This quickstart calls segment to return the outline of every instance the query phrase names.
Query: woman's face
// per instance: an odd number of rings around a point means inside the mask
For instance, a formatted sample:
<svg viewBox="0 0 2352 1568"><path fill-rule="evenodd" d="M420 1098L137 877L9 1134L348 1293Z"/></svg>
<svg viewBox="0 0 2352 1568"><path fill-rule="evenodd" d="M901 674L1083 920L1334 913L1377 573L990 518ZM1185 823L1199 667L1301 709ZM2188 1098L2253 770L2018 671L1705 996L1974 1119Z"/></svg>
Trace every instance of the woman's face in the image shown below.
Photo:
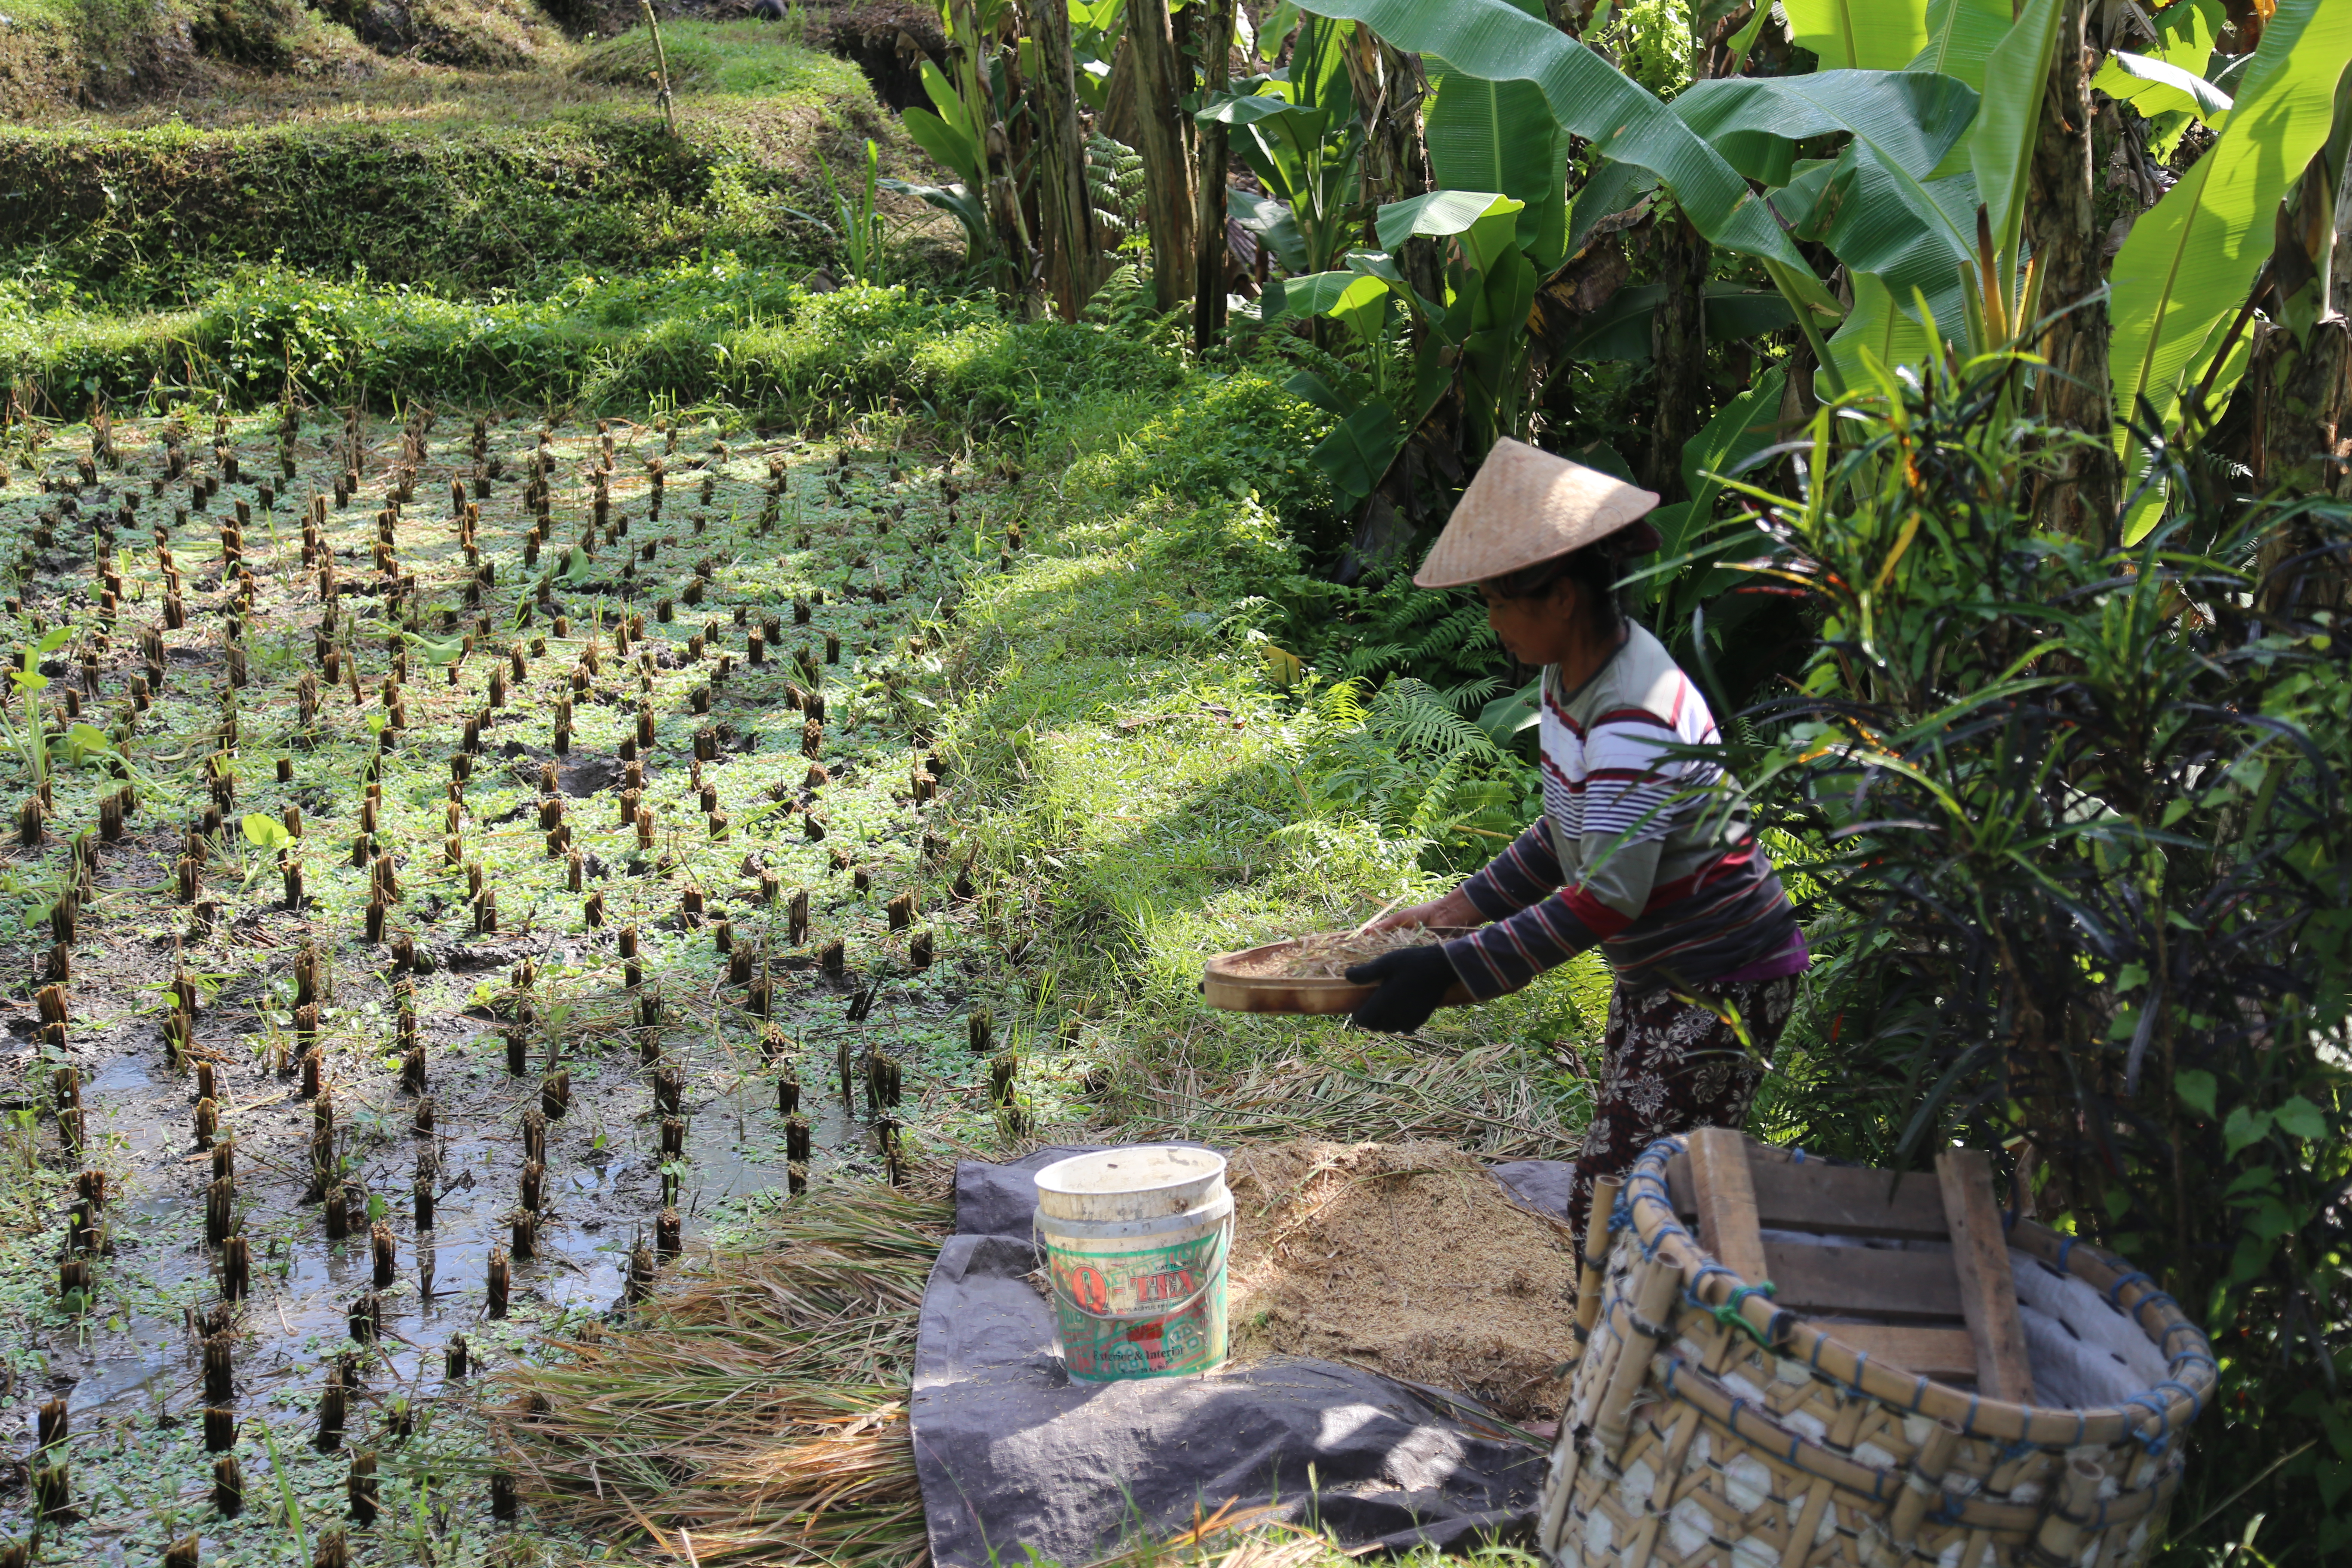
<svg viewBox="0 0 2352 1568"><path fill-rule="evenodd" d="M1505 648L1524 665L1538 666L1567 664L1591 637L1583 624L1585 617L1581 589L1572 581L1561 578L1540 594L1524 598L1508 598L1485 584L1479 587L1487 607L1489 623Z"/></svg>

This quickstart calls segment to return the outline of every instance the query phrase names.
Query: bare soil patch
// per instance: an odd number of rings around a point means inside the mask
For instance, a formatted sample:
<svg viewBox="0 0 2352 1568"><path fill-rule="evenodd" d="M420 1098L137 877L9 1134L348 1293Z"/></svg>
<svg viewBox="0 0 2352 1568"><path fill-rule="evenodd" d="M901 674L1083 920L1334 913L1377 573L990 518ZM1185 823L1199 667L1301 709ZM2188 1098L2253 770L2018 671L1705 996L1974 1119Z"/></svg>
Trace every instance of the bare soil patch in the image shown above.
<svg viewBox="0 0 2352 1568"><path fill-rule="evenodd" d="M1237 1219L1229 1308L1235 1360L1287 1352L1354 1362L1395 1377L1470 1393L1509 1419L1554 1415L1565 1394L1575 1282L1574 1250L1566 1226L1515 1204L1475 1158L1448 1144L1426 1142L1385 1145L1300 1141L1246 1147L1233 1155L1229 1171Z"/></svg>

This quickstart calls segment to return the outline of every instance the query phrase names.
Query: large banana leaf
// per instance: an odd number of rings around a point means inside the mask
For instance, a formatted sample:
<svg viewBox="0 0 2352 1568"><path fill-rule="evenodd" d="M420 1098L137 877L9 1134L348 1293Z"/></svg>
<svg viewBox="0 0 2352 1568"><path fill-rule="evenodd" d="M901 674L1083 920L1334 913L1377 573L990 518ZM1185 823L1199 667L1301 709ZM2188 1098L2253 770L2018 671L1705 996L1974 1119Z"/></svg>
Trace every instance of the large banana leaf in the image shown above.
<svg viewBox="0 0 2352 1568"><path fill-rule="evenodd" d="M1270 280L1262 299L1261 318L1269 321L1286 317L1299 319L1328 314L1337 316L1343 310L1362 304L1370 296L1387 292L1387 284L1352 270L1342 269Z"/></svg>
<svg viewBox="0 0 2352 1568"><path fill-rule="evenodd" d="M1906 314L1915 312L1921 294L1944 336L1962 331L1965 311L1958 266L1971 256L1970 236L1978 197L1973 175L1962 174L1937 180L1917 180L1890 163L1871 144L1856 141L1841 156L1837 177L1843 186L1824 241L1853 278L1874 277Z"/></svg>
<svg viewBox="0 0 2352 1568"><path fill-rule="evenodd" d="M1985 206L2004 279L2013 266L2021 234L2031 161L2037 141L2044 97L2063 0L2027 0L2015 24L1990 53L1983 68L1979 114L1969 137L1969 156L1980 203Z"/></svg>
<svg viewBox="0 0 2352 1568"><path fill-rule="evenodd" d="M1975 193L1968 175L1931 178L1966 137L1978 109L1975 90L1956 79L1927 72L1839 70L1798 77L1709 80L1696 85L1675 100L1671 110L1744 175L1778 187L1797 178L1796 154L1801 142L1838 134L1850 138L1832 188L1825 166L1809 166L1804 190L1787 203L1774 202L1793 228L1806 226L1798 211L1817 215L1806 237L1822 236L1848 270L1877 273L1906 310L1916 292L1925 290L1939 321L1960 321L1958 263L1969 255ZM1637 199L1646 176L1619 163L1604 163L1578 197L1569 244L1579 247L1598 218Z"/></svg>
<svg viewBox="0 0 2352 1568"><path fill-rule="evenodd" d="M1487 81L1454 69L1434 56L1423 61L1435 93L1423 113L1424 140L1433 173L1441 187L1502 192L1527 203L1519 226L1522 245L1539 269L1549 272L1565 258L1566 210L1561 193L1564 159L1559 130L1539 89L1528 81Z"/></svg>
<svg viewBox="0 0 2352 1568"><path fill-rule="evenodd" d="M1246 136L1234 138L1231 144L1266 187L1295 208L1306 198L1315 172L1314 160L1330 117L1327 110L1297 106L1280 97L1246 94L1218 96L1195 118L1246 132Z"/></svg>
<svg viewBox="0 0 2352 1568"><path fill-rule="evenodd" d="M2230 96L2200 77L2162 59L2117 50L2110 54L2091 84L2112 98L2131 103L2143 115L2153 117L2161 113L2187 111L2218 129L2225 121L2232 103Z"/></svg>
<svg viewBox="0 0 2352 1568"><path fill-rule="evenodd" d="M1922 0L1781 0L1795 44L1818 55L1822 70L1857 68L1898 71L1906 68L1927 44L1927 25Z"/></svg>
<svg viewBox="0 0 2352 1568"><path fill-rule="evenodd" d="M2281 198L2330 132L2336 83L2352 56L2352 6L2342 0L2281 0L2242 78L2227 124L2216 142L2155 206L2137 219L2113 266L2110 278L2111 371L2118 422L2137 417L2144 399L2167 428L2176 416L2187 379L2202 369L2218 326L2239 309L2273 242L2274 216Z"/></svg>
<svg viewBox="0 0 2352 1568"><path fill-rule="evenodd" d="M1774 186L1788 182L1798 142L1843 132L1869 144L1893 167L1917 181L1927 178L1969 130L1977 111L1977 92L1957 79L1923 72L1839 69L1801 76L1707 80L1696 84L1676 99L1672 110L1743 174Z"/></svg>
<svg viewBox="0 0 2352 1568"><path fill-rule="evenodd" d="M1662 630L1679 629L1692 606L1716 595L1737 582L1737 574L1716 563L1722 548L1713 514L1724 477L1732 476L1750 458L1775 442L1786 373L1776 366L1716 413L1704 428L1684 444L1679 467L1689 500L1659 507L1649 518L1662 538L1655 563L1645 568L1632 584L1638 598L1653 609L1655 625Z"/></svg>
<svg viewBox="0 0 2352 1568"><path fill-rule="evenodd" d="M1505 213L1516 214L1524 204L1496 192L1452 189L1437 191L1381 206L1376 216L1376 233L1381 247L1392 253L1411 237L1445 237L1465 234L1486 217Z"/></svg>
<svg viewBox="0 0 2352 1568"><path fill-rule="evenodd" d="M1246 230L1255 235L1287 271L1299 272L1307 266L1306 242L1289 205L1235 185L1227 188L1228 215Z"/></svg>
<svg viewBox="0 0 2352 1568"><path fill-rule="evenodd" d="M1800 77L1714 80L1694 86L1675 101L1675 111L1748 175L1778 186L1791 179L1799 142L1843 132L1850 140L1839 161L1840 203L1826 230L1827 245L1852 274L1875 274L1899 306L1909 310L1917 293L1924 291L1938 321L1956 328L1961 317L1958 264L1970 254L1976 195L1969 175L1931 177L1966 134L1977 112L1977 93L1957 79L1930 73L1837 70Z"/></svg>
<svg viewBox="0 0 2352 1568"><path fill-rule="evenodd" d="M1857 273L1853 277L1853 304L1838 331L1829 340L1828 347L1840 375L1849 387L1865 384L1872 379L1871 362L1882 367L1920 363L1934 347L1923 324L1897 305L1886 286L1870 273ZM1937 318L1937 328L1939 336L1956 331L1958 324Z"/></svg>
<svg viewBox="0 0 2352 1568"><path fill-rule="evenodd" d="M1528 81L1538 86L1559 126L1591 142L1598 154L1648 170L1671 189L1689 219L1714 245L1764 260L1777 280L1832 317L1837 312L1801 254L1739 174L1657 99L1578 42L1503 0L1310 0L1304 9L1361 22L1401 50L1440 58L1460 73L1492 81Z"/></svg>
<svg viewBox="0 0 2352 1568"><path fill-rule="evenodd" d="M910 138L945 169L961 176L966 184L975 186L982 183L984 176L978 147L939 116L919 109L909 108L901 118Z"/></svg>
<svg viewBox="0 0 2352 1568"><path fill-rule="evenodd" d="M985 155L982 141L966 105L937 66L925 59L920 78L937 112L909 108L902 118L911 138L933 159L961 177L966 185L976 190L985 183Z"/></svg>
<svg viewBox="0 0 2352 1568"><path fill-rule="evenodd" d="M1906 67L1913 71L1929 71L1953 77L1981 91L1987 60L2012 26L2011 0L1931 0L1927 12L1927 44Z"/></svg>
<svg viewBox="0 0 2352 1568"><path fill-rule="evenodd" d="M1309 455L1309 460L1326 474L1345 508L1350 508L1373 492L1402 448L1411 430L1387 402L1375 398L1354 409Z"/></svg>

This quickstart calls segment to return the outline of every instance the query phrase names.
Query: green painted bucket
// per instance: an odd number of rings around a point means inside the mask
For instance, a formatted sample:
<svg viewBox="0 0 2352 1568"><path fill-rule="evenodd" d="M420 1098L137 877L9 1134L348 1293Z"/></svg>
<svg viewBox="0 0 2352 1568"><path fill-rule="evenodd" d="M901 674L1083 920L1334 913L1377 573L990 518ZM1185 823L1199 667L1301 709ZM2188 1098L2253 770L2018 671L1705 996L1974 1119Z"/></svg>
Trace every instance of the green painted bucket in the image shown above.
<svg viewBox="0 0 2352 1568"><path fill-rule="evenodd" d="M1224 1183L1225 1159L1211 1151L1182 1146L1143 1146L1098 1152L1058 1161L1038 1172L1034 1235L1051 1278L1063 1357L1073 1379L1101 1382L1202 1373L1221 1365L1226 1356L1227 1268L1233 1237L1234 1203Z"/></svg>

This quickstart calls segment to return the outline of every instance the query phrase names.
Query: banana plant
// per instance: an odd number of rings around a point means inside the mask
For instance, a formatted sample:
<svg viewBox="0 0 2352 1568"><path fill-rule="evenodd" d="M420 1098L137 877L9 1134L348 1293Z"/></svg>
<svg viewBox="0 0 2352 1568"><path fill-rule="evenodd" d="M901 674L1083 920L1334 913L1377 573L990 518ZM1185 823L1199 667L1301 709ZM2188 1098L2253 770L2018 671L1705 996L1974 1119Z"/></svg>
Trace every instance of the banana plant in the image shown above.
<svg viewBox="0 0 2352 1568"><path fill-rule="evenodd" d="M1579 45L1504 0L1308 0L1310 9L1354 19L1432 61L1441 113L1454 74L1539 96L1558 132L1583 137L1601 157L1573 208L1562 249L1571 255L1596 221L1662 185L1712 245L1756 258L1817 350L1825 390L1835 393L1871 358L1916 358L1929 318L1957 327L1970 317L1967 300L1996 287L2011 318L2025 287L2016 261L2026 176L2062 0L2027 0L2015 22L1987 0L1938 0L1926 7L1846 5L1844 58L1893 63L1907 69L1834 69L1799 78L1735 79L1700 83L1665 104ZM1853 280L1854 310L1842 310L1794 248L1799 235L1825 242ZM1978 206L1993 221L1998 286L1974 279ZM1845 146L1827 166L1797 163L1800 142L1835 135Z"/></svg>
<svg viewBox="0 0 2352 1568"><path fill-rule="evenodd" d="M1302 10L1365 25L1400 50L1442 60L1448 71L1492 83L1528 83L1540 95L1559 130L1583 138L1603 157L1644 172L1672 191L1685 215L1714 246L1756 258L1795 309L1809 333L1841 318L1842 310L1769 209L1733 165L1665 104L1605 59L1537 16L1501 0L1306 0Z"/></svg>
<svg viewBox="0 0 2352 1568"><path fill-rule="evenodd" d="M1602 156L1571 211L1568 249L1572 255L1596 222L1662 185L1713 245L1757 257L1819 352L1824 390L1835 394L1873 358L1890 364L1926 351L1930 319L1956 331L1988 297L2012 323L2028 285L2019 260L2024 193L2062 0L2025 0L2012 21L2009 0L1936 0L1923 5L1828 4L1790 12L1802 31L1815 23L1837 36L1822 41L1824 58L1906 69L1829 69L1807 77L1703 81L1665 105L1622 79L1605 92L1593 59L1538 24L1531 31L1507 0L1320 0L1321 7L1359 17L1394 43L1437 56L1456 69L1538 87L1562 130L1585 137ZM1850 312L1827 300L1822 282L1748 229L1749 179L1766 189L1778 238L1820 240L1844 266L1855 301ZM1845 144L1833 161L1799 163L1800 142L1834 135ZM1994 279L1979 278L1978 207L1991 223Z"/></svg>
<svg viewBox="0 0 2352 1568"><path fill-rule="evenodd" d="M1124 26L1125 0L1069 0L1076 96L1088 110L1098 115L1106 112L1113 62Z"/></svg>
<svg viewBox="0 0 2352 1568"><path fill-rule="evenodd" d="M1258 237L1287 271L1300 275L1330 270L1346 249L1360 218L1360 166L1363 137L1346 61L1353 26L1310 16L1301 23L1287 70L1244 80L1235 91L1213 95L1195 117L1236 132L1229 143L1272 195L1264 196L1234 187L1227 192L1230 215Z"/></svg>
<svg viewBox="0 0 2352 1568"><path fill-rule="evenodd" d="M988 258L993 248L993 234L982 193L986 189L987 163L984 131L962 96L933 62L926 58L919 68L922 84L937 112L909 107L901 120L911 139L936 162L958 176L957 182L940 186L887 178L879 182L880 188L915 197L956 217L965 232L967 263L975 265Z"/></svg>
<svg viewBox="0 0 2352 1568"><path fill-rule="evenodd" d="M1373 395L1355 404L1315 373L1302 372L1288 384L1290 391L1332 414L1339 423L1310 456L1349 508L1372 492L1412 436L1451 389L1461 388L1465 447L1477 456L1515 426L1528 347L1526 323L1538 278L1519 237L1524 202L1496 192L1440 191L1380 207L1375 228L1382 250L1351 252L1344 268L1273 283L1263 304L1266 319L1326 317L1341 322L1369 349L1375 377ZM1393 254L1416 237L1437 239L1445 245L1445 300L1429 300L1410 285ZM1393 333L1407 314L1423 327L1410 380L1393 374Z"/></svg>
<svg viewBox="0 0 2352 1568"><path fill-rule="evenodd" d="M1549 274L1567 258L1567 207L1563 185L1568 140L1535 84L1523 81L1489 81L1457 68L1440 56L1427 56L1423 62L1432 92L1423 108L1423 135L1433 174L1441 187L1472 191L1490 190L1524 202L1519 219L1519 245L1540 273Z"/></svg>
<svg viewBox="0 0 2352 1568"><path fill-rule="evenodd" d="M2189 386L2204 384L2210 407L2219 407L2244 371L2246 339L2227 331L2273 245L2275 215L2288 188L2328 136L2336 119L2337 85L2352 55L2352 8L2336 0L2281 0L2242 73L2218 140L2158 204L2137 219L2111 268L2111 365L2119 446L2134 421L2170 430ZM2127 523L2126 537L2137 540L2155 526L2161 514L2163 493L2150 486L2142 491Z"/></svg>
<svg viewBox="0 0 2352 1568"><path fill-rule="evenodd" d="M1800 232L1816 235L1845 267L1861 303L1866 290L1908 307L1922 294L1937 320L1954 321L1962 315L1960 267L1969 259L1978 188L1971 174L1941 172L1979 120L1979 95L1956 78L1923 72L1836 70L1804 77L1726 79L1698 83L1676 100L1672 110L1746 175L1780 193L1795 188L1792 202L1774 204ZM1862 321L1850 316L1828 344L1836 381L1853 380L1867 337ZM1797 184L1799 142L1835 134L1846 143L1826 170L1810 167Z"/></svg>
<svg viewBox="0 0 2352 1568"><path fill-rule="evenodd" d="M1928 43L1926 17L1913 6L1877 0L1780 0L1793 43L1817 55L1822 71L1863 68L1895 71L1906 69Z"/></svg>

